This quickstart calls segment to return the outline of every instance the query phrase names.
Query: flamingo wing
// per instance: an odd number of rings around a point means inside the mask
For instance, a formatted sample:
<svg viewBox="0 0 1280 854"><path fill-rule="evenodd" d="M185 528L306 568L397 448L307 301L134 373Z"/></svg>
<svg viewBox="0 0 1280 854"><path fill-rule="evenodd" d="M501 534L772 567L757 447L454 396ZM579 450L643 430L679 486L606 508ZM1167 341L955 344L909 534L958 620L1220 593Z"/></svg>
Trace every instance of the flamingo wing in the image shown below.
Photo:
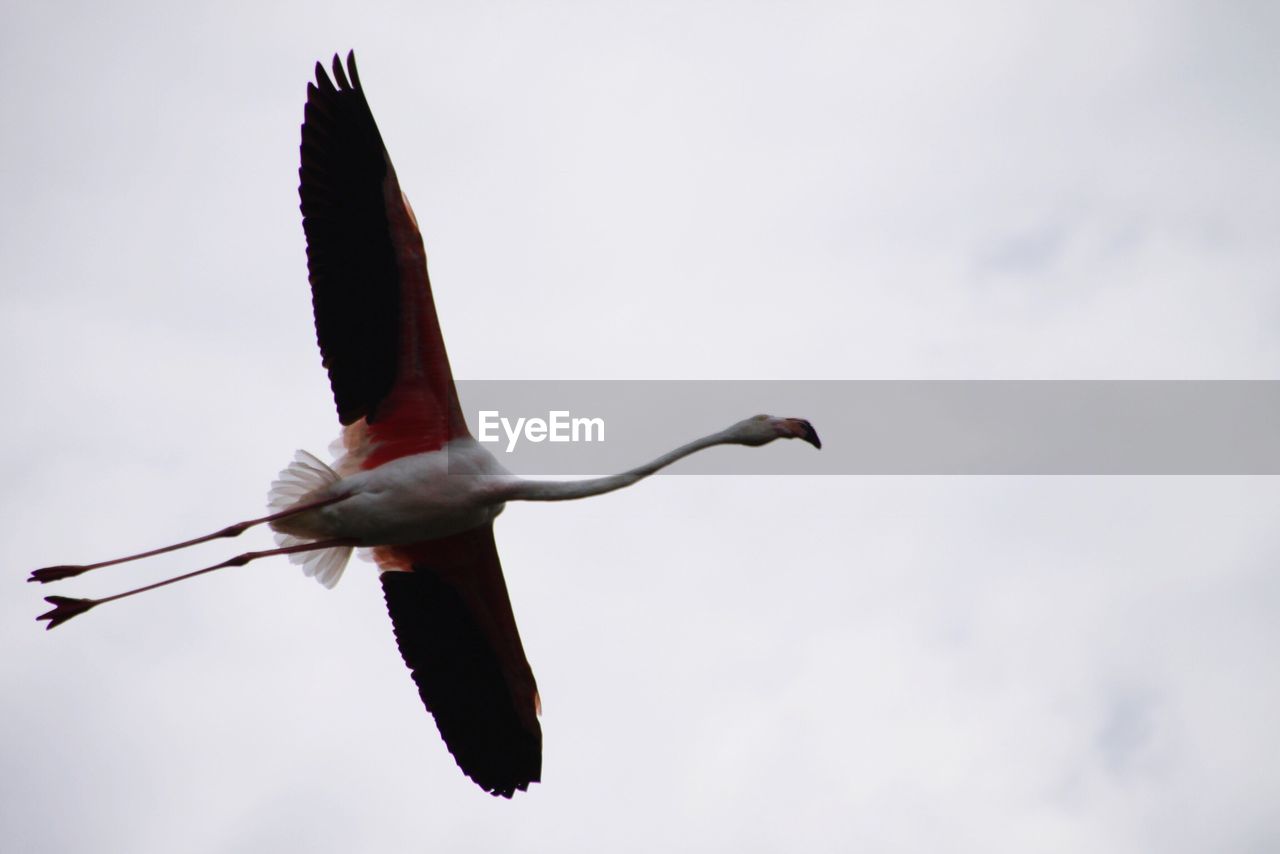
<svg viewBox="0 0 1280 854"><path fill-rule="evenodd" d="M349 53L345 70L335 55L332 80L319 63L314 84L309 84L301 144L300 192L318 343L332 388L348 452L357 467L369 469L404 455L439 450L447 441L469 435L457 397L431 293L422 238L398 181L361 87L353 55ZM489 792L507 797L541 778L541 742L536 685L519 638L490 525L441 539L374 551L399 649L445 742L463 771Z"/></svg>
<svg viewBox="0 0 1280 854"><path fill-rule="evenodd" d="M488 792L508 798L541 778L541 740L536 683L521 644L494 541L492 524L455 535L410 546L378 549L380 563L404 566L412 571L386 571L380 577L400 652L418 687L422 701L434 717L442 737L462 771Z"/></svg>
<svg viewBox="0 0 1280 854"><path fill-rule="evenodd" d="M318 62L315 84L309 84L301 142L300 192L317 337L349 451L356 451L361 468L371 468L396 457L438 449L453 438L467 435L432 297L423 242L412 211L403 193L360 84L353 52L345 70L335 54L332 80Z"/></svg>

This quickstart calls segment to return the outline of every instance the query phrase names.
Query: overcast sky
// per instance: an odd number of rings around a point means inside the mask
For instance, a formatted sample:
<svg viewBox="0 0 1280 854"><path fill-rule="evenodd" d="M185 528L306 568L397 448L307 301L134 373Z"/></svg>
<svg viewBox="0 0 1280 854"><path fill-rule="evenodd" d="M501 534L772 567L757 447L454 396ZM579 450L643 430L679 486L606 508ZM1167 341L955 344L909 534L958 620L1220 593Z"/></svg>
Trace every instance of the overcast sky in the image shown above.
<svg viewBox="0 0 1280 854"><path fill-rule="evenodd" d="M102 595L270 543L265 532L38 590L22 581L33 566L101 559L201 533L262 511L269 481L299 447L322 453L338 429L311 322L297 194L298 127L313 62L355 47L367 95L425 234L439 313L457 376L470 379L1280 378L1280 14L1268 3L278 3L274 4L6 2L0 32L0 364L4 364L0 518L7 591L0 599L0 848L25 852L527 851L1260 852L1280 849L1277 650L1280 646L1280 483L1265 477L661 477L616 495L566 505L510 507L496 528L514 607L543 698L544 782L509 803L486 796L454 767L397 654L373 568L360 562L329 592L283 561L259 563L101 609L48 634L33 621L45 594Z"/></svg>

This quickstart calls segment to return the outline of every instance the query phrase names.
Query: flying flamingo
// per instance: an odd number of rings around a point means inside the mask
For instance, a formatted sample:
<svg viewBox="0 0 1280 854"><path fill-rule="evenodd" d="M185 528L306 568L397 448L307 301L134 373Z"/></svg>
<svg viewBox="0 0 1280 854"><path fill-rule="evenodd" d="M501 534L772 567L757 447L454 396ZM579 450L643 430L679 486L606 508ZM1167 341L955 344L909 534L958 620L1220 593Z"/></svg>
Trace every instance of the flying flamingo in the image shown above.
<svg viewBox="0 0 1280 854"><path fill-rule="evenodd" d="M222 568L284 554L329 588L338 582L354 546L372 549L399 650L444 741L462 771L486 791L509 798L540 778L542 748L536 683L521 644L495 546L492 522L509 501L558 501L602 494L630 485L696 451L722 444L760 446L779 438L798 438L821 447L813 427L805 419L755 416L677 448L644 465L616 475L567 482L515 478L471 437L460 406L432 299L422 239L361 88L353 53L348 53L346 71L335 54L332 81L319 62L308 90L301 144L300 193L317 338L335 400L345 451L331 467L302 450L271 486L268 516L243 521L197 539L97 564L55 566L33 571L29 580L43 583L225 537L265 523L275 532L278 548L241 554L222 563L98 600L49 595L52 609L39 617L50 629L94 607Z"/></svg>

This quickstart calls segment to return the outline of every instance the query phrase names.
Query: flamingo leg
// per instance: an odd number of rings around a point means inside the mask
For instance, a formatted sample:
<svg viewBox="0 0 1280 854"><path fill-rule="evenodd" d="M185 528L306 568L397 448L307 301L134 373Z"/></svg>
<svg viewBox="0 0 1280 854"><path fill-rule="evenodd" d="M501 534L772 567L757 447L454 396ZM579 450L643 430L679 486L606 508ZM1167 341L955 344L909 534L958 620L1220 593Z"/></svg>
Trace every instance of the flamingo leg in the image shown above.
<svg viewBox="0 0 1280 854"><path fill-rule="evenodd" d="M27 581L45 583L77 576L88 571L122 563L129 562L189 547L216 539L235 537L252 527L290 516L302 512L319 508L341 500L346 496L339 496L292 507L280 512L259 518L239 522L210 534L171 545L115 559L86 565L59 565L33 570Z"/></svg>
<svg viewBox="0 0 1280 854"><path fill-rule="evenodd" d="M45 629L50 629L98 605L156 589L220 569L233 566L242 566L260 558L279 555L284 555L336 547L348 547L361 544L356 540L349 538L332 539L267 550L246 552L217 564L117 594L97 599L89 599L58 596L45 597L45 601L55 608L37 617L37 621L49 621Z"/></svg>

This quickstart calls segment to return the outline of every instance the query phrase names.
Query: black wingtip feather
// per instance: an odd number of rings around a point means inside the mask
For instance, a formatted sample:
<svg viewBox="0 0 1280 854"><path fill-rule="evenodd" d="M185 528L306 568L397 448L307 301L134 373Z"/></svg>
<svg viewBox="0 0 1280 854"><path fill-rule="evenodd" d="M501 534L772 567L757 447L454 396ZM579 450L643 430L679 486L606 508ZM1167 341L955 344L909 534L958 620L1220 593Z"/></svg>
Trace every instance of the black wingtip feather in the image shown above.
<svg viewBox="0 0 1280 854"><path fill-rule="evenodd" d="M350 50L348 54L347 61L349 77L354 89L360 90L361 87L354 54L354 50Z"/></svg>
<svg viewBox="0 0 1280 854"><path fill-rule="evenodd" d="M315 85L309 85L301 143L300 191L318 341L342 425L348 425L372 414L394 384L397 369L400 298L400 273L387 219L383 184L392 173L378 129L362 92L350 85L336 53L332 59L337 88L322 64L317 61Z"/></svg>
<svg viewBox="0 0 1280 854"><path fill-rule="evenodd" d="M339 55L335 53L332 62L333 73L339 89L343 91L348 91L352 88L347 78Z"/></svg>
<svg viewBox="0 0 1280 854"><path fill-rule="evenodd" d="M384 572L381 577L384 594L400 651L411 672L424 705L432 714L443 739L461 770L488 793L507 798L541 779L541 731L534 716L523 714L511 692L494 649L458 591L438 574L420 565L411 572ZM531 695L524 702L534 703Z"/></svg>

